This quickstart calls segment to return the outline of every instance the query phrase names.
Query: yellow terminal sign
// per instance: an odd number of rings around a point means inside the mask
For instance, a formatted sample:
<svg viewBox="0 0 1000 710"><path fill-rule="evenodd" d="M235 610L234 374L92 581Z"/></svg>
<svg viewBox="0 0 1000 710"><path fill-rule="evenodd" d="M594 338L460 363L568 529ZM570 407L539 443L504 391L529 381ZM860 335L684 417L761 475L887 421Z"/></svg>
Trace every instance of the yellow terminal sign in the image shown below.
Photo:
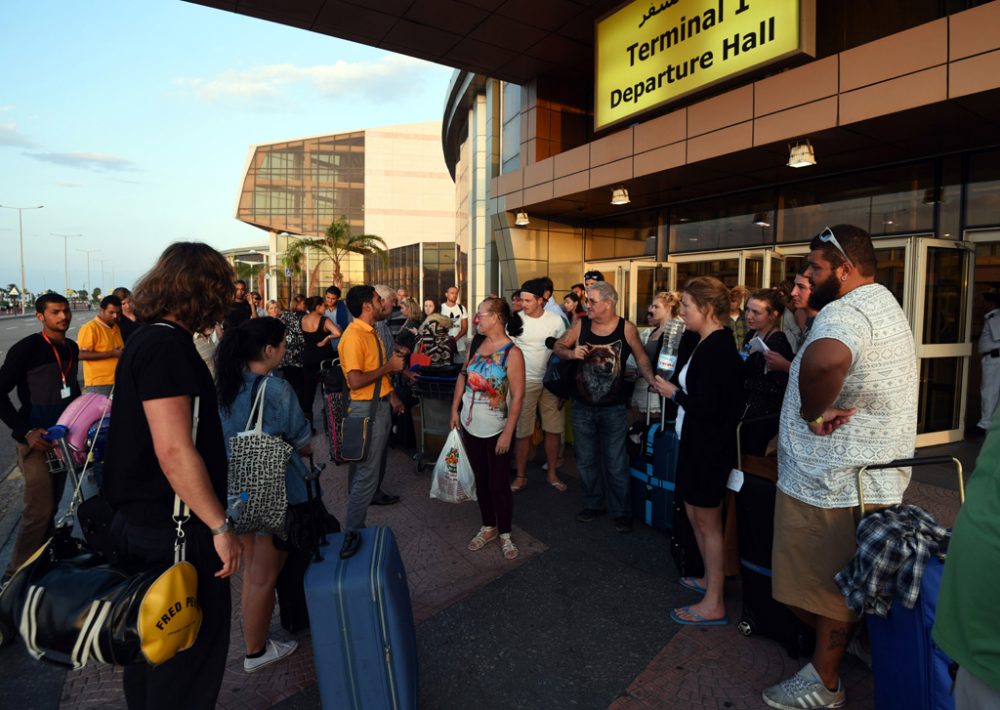
<svg viewBox="0 0 1000 710"><path fill-rule="evenodd" d="M596 26L595 129L599 130L708 86L771 63L800 54L814 54L814 0L663 0L659 2L636 0L600 19Z"/></svg>

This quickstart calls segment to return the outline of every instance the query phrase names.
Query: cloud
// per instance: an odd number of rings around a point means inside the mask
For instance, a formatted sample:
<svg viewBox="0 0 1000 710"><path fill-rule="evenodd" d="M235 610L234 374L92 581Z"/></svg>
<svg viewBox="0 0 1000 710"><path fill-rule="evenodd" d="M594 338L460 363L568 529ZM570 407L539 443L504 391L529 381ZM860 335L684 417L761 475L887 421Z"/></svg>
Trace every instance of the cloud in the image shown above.
<svg viewBox="0 0 1000 710"><path fill-rule="evenodd" d="M80 183L68 181L58 181L55 183L57 187L66 188L75 188L84 187L83 183Z"/></svg>
<svg viewBox="0 0 1000 710"><path fill-rule="evenodd" d="M32 141L18 131L16 124L12 122L0 123L0 146L13 146L30 147L34 145ZM4 110L13 107L0 107L0 113Z"/></svg>
<svg viewBox="0 0 1000 710"><path fill-rule="evenodd" d="M0 113L3 113L8 112L14 110L15 106L13 105L0 105Z"/></svg>
<svg viewBox="0 0 1000 710"><path fill-rule="evenodd" d="M210 103L247 103L265 106L270 102L286 102L289 92L304 85L328 99L362 98L372 100L417 93L430 72L440 68L429 62L401 55L389 54L374 62L349 62L341 60L334 64L302 67L288 64L266 65L243 70L228 70L214 78L181 78L173 80L173 84L191 92L200 100Z"/></svg>
<svg viewBox="0 0 1000 710"><path fill-rule="evenodd" d="M54 152L36 153L26 152L25 155L37 160L63 166L100 172L107 171L135 171L139 169L132 161L112 155L95 152Z"/></svg>

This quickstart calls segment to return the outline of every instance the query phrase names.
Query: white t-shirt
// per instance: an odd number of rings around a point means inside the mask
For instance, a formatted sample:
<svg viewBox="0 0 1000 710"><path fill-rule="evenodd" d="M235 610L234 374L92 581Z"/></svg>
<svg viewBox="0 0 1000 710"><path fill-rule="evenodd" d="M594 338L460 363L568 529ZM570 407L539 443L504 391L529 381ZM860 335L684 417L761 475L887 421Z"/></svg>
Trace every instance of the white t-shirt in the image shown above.
<svg viewBox="0 0 1000 710"><path fill-rule="evenodd" d="M568 328L569 323L566 313L556 301L554 296L544 303L544 310L553 314L559 317Z"/></svg>
<svg viewBox="0 0 1000 710"><path fill-rule="evenodd" d="M538 318L529 317L522 311L520 315L523 323L523 332L512 340L522 352L525 363L525 383L542 383L547 363L552 351L545 347L545 341L548 337L561 338L566 331L566 327L562 319L548 311L544 310Z"/></svg>
<svg viewBox="0 0 1000 710"><path fill-rule="evenodd" d="M688 369L690 364L693 359L694 354L693 352L678 375L678 382L681 390L686 393L686 384ZM678 440L681 439L683 424L685 416L685 411L683 407L678 405L677 414L675 420L675 429Z"/></svg>
<svg viewBox="0 0 1000 710"><path fill-rule="evenodd" d="M852 362L834 407L845 408L858 407L851 420L828 436L814 436L800 414L799 374L803 353L793 359L781 413L778 450L779 490L790 496L818 508L842 508L858 506L857 476L860 466L913 457L916 437L918 382L913 336L905 317L893 294L879 283L859 287L821 309L801 350L807 350L814 341L826 338L842 342L852 353ZM888 505L899 503L909 482L910 468L867 471L864 481L866 503Z"/></svg>
<svg viewBox="0 0 1000 710"><path fill-rule="evenodd" d="M441 308L441 313L452 320L452 326L449 330L449 336L456 338L457 352L464 353L466 349L466 337L458 338L458 334L461 328L461 320L469 318L465 307L457 302L454 306L450 306L446 303L442 303ZM468 329L466 335L468 335Z"/></svg>

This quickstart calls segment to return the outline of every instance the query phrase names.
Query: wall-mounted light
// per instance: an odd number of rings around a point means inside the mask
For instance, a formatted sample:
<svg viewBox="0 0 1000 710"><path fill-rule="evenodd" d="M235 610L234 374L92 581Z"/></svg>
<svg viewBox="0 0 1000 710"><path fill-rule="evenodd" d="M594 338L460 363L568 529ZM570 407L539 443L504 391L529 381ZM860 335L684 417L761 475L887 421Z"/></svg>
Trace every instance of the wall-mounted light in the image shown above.
<svg viewBox="0 0 1000 710"><path fill-rule="evenodd" d="M787 164L789 167L798 168L810 166L816 164L815 152L808 139L803 142L794 144L789 146L789 159Z"/></svg>
<svg viewBox="0 0 1000 710"><path fill-rule="evenodd" d="M625 205L630 203L630 198L627 189L623 186L619 186L618 188L614 188L612 192L611 205Z"/></svg>
<svg viewBox="0 0 1000 710"><path fill-rule="evenodd" d="M530 222L528 215L525 211L518 211L516 214L515 225L521 227L528 226Z"/></svg>
<svg viewBox="0 0 1000 710"><path fill-rule="evenodd" d="M754 224L759 227L766 228L771 226L767 213L762 212L754 214Z"/></svg>

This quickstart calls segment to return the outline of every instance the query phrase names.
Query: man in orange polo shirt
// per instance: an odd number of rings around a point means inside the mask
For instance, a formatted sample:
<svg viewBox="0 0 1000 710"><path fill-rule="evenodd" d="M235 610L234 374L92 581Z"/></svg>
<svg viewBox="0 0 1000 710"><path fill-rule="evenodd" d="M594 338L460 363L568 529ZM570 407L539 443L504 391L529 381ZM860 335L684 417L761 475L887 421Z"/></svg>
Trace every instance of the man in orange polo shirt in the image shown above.
<svg viewBox="0 0 1000 710"><path fill-rule="evenodd" d="M348 292L345 300L349 311L354 318L344 331L338 347L342 368L349 387L351 403L346 417L371 417L369 427L370 439L365 460L351 464L349 471L349 491L346 525L348 530L364 527L367 511L385 468L392 412L401 413L404 406L393 390L390 377L404 368L404 357L398 352L387 353L374 327L376 322L382 317L383 305L382 299L372 286L353 286ZM372 406L377 389L377 401Z"/></svg>
<svg viewBox="0 0 1000 710"><path fill-rule="evenodd" d="M101 300L99 314L92 320L81 327L77 340L80 350L80 359L83 363L84 385L84 393L96 393L109 395L113 387L116 368L124 347L124 341L117 322L121 312L121 300L112 294Z"/></svg>

